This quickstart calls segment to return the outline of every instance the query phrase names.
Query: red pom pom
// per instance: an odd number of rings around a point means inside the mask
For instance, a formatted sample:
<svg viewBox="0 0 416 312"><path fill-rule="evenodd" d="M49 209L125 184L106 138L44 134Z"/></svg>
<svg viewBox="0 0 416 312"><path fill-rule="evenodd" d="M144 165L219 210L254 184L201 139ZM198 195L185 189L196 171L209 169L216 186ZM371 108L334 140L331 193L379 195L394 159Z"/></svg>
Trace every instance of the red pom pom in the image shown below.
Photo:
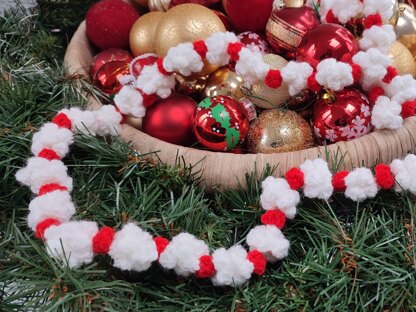
<svg viewBox="0 0 416 312"><path fill-rule="evenodd" d="M163 252L169 244L169 240L160 236L156 237L153 238L153 239L156 245L157 250L158 254L159 257L162 252L163 254Z"/></svg>
<svg viewBox="0 0 416 312"><path fill-rule="evenodd" d="M402 108L401 115L404 119L410 117L414 116L415 114L416 104L416 100L412 100L414 101L408 101L402 104Z"/></svg>
<svg viewBox="0 0 416 312"><path fill-rule="evenodd" d="M309 76L307 81L308 87L311 91L315 92L319 92L321 89L322 88L321 85L317 82L316 77L316 72L315 72L310 76Z"/></svg>
<svg viewBox="0 0 416 312"><path fill-rule="evenodd" d="M332 182L334 189L335 192L343 192L346 190L345 179L345 177L350 173L347 171L342 171L333 175Z"/></svg>
<svg viewBox="0 0 416 312"><path fill-rule="evenodd" d="M37 156L43 158L50 160L59 160L60 158L60 157L54 150L50 149L43 148L40 152L39 152Z"/></svg>
<svg viewBox="0 0 416 312"><path fill-rule="evenodd" d="M265 80L265 84L270 88L276 89L280 87L282 84L282 78L281 74L279 70L274 70L270 69L267 74Z"/></svg>
<svg viewBox="0 0 416 312"><path fill-rule="evenodd" d="M56 123L55 124L62 128L66 128L70 130L72 125L71 121L67 116L67 115L63 113L59 113L52 119L52 123Z"/></svg>
<svg viewBox="0 0 416 312"><path fill-rule="evenodd" d="M38 195L40 196L44 195L50 192L52 192L58 190L62 191L66 191L68 190L67 187L59 185L59 184L52 183L50 184L46 184L41 186Z"/></svg>
<svg viewBox="0 0 416 312"><path fill-rule="evenodd" d="M160 58L156 61L157 67L160 73L166 76L170 75L170 72L169 72L164 68L163 63L164 59L162 58Z"/></svg>
<svg viewBox="0 0 416 312"><path fill-rule="evenodd" d="M368 95L369 99L369 100L371 103L375 103L378 97L384 95L384 90L380 87L375 87L371 89Z"/></svg>
<svg viewBox="0 0 416 312"><path fill-rule="evenodd" d="M122 118L120 122L120 124L121 124L125 123L127 116L121 112L119 108L116 106L115 105L115 110L120 114Z"/></svg>
<svg viewBox="0 0 416 312"><path fill-rule="evenodd" d="M375 25L376 26L382 26L382 24L383 22L381 17L380 14L373 14L367 16L364 22L364 28L367 29L368 29Z"/></svg>
<svg viewBox="0 0 416 312"><path fill-rule="evenodd" d="M109 250L110 246L113 241L114 236L115 234L115 230L110 227L106 226L102 228L101 228L98 233L94 236L92 241L93 245L93 252L96 254L107 254Z"/></svg>
<svg viewBox="0 0 416 312"><path fill-rule="evenodd" d="M286 217L285 213L279 210L269 210L261 216L261 220L262 224L269 225L274 225L280 229L284 227L286 221Z"/></svg>
<svg viewBox="0 0 416 312"><path fill-rule="evenodd" d="M200 40L193 43L194 49L201 57L203 59L207 58L206 57L206 53L208 52L208 49L204 41L202 40Z"/></svg>
<svg viewBox="0 0 416 312"><path fill-rule="evenodd" d="M216 272L215 267L213 263L212 256L208 255L204 255L199 258L199 265L200 267L198 271L196 271L196 276L199 278L207 278L212 277L215 273Z"/></svg>
<svg viewBox="0 0 416 312"><path fill-rule="evenodd" d="M356 83L360 81L362 73L361 68L359 65L352 63L351 65L350 63L352 70L352 74L353 78Z"/></svg>
<svg viewBox="0 0 416 312"><path fill-rule="evenodd" d="M129 49L129 36L131 28L140 15L136 11L132 6L121 0L105 0L97 3L90 8L86 15L86 29L87 35L93 44L103 50L112 48Z"/></svg>
<svg viewBox="0 0 416 312"><path fill-rule="evenodd" d="M300 189L304 184L304 173L299 169L294 167L287 171L285 177L291 189L296 190Z"/></svg>
<svg viewBox="0 0 416 312"><path fill-rule="evenodd" d="M332 9L330 9L327 13L325 18L327 23L332 23L339 24L339 20L338 19L333 13Z"/></svg>
<svg viewBox="0 0 416 312"><path fill-rule="evenodd" d="M385 164L380 164L375 167L375 178L378 185L382 188L386 190L392 188L395 182L394 177L391 171L389 166Z"/></svg>
<svg viewBox="0 0 416 312"><path fill-rule="evenodd" d="M387 72L383 79L381 80L385 83L390 83L398 74L397 69L391 66L388 66L387 68Z"/></svg>
<svg viewBox="0 0 416 312"><path fill-rule="evenodd" d="M143 104L145 108L149 108L151 106L159 100L159 96L155 94L150 94L150 95L143 93L145 92L140 91L142 95L143 99Z"/></svg>
<svg viewBox="0 0 416 312"><path fill-rule="evenodd" d="M46 218L48 219L45 219L39 223L38 223L36 227L35 236L38 238L44 239L44 233L50 226L59 225L61 224L60 220L51 218Z"/></svg>
<svg viewBox="0 0 416 312"><path fill-rule="evenodd" d="M266 258L265 257L262 253L257 250L253 250L253 251L248 252L247 257L248 260L253 263L254 267L254 273L258 275L262 275L264 274L267 262Z"/></svg>
<svg viewBox="0 0 416 312"><path fill-rule="evenodd" d="M230 56L231 60L237 62L239 59L239 53L244 46L242 43L238 42L233 42L235 43L229 43L227 50L227 52Z"/></svg>

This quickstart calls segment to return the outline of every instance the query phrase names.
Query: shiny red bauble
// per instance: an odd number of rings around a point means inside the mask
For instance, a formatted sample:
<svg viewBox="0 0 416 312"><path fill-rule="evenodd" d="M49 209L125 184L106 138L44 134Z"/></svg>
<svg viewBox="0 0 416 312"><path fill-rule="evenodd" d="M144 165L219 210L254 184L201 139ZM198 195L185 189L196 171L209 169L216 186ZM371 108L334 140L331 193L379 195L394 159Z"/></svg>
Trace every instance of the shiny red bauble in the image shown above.
<svg viewBox="0 0 416 312"><path fill-rule="evenodd" d="M146 133L154 137L170 143L185 146L189 146L197 142L192 131L192 120L197 104L193 99L187 96L179 94L173 94L166 99L161 100L152 105L146 112L146 114L142 121L142 130Z"/></svg>
<svg viewBox="0 0 416 312"><path fill-rule="evenodd" d="M320 144L329 144L337 142L351 140L362 136L371 132L371 107L368 98L362 93L355 89L348 89L337 92L332 95L326 94L319 100L315 103L312 114L311 122L314 134L317 140Z"/></svg>
<svg viewBox="0 0 416 312"><path fill-rule="evenodd" d="M224 96L217 96L205 99L199 103L195 113L193 125L193 130L197 138L201 145L207 148L218 151L229 151L234 149L240 144L244 142L249 130L249 117L246 110L242 104L230 97Z"/></svg>
<svg viewBox="0 0 416 312"><path fill-rule="evenodd" d="M240 33L237 37L240 42L251 51L254 52L259 52L263 54L266 54L271 53L268 42L260 35L254 32L248 31L246 32Z"/></svg>
<svg viewBox="0 0 416 312"><path fill-rule="evenodd" d="M129 64L133 58L129 52L119 49L108 49L97 54L93 60L90 69L90 77L93 84L95 86L104 92L110 95L117 93L122 87L118 79L123 76L129 74Z"/></svg>
<svg viewBox="0 0 416 312"><path fill-rule="evenodd" d="M225 11L227 15L231 20L233 25L237 30L242 31L264 32L266 25L272 11L273 0L223 0L223 6Z"/></svg>
<svg viewBox="0 0 416 312"><path fill-rule="evenodd" d="M135 57L133 60L130 65L130 73L136 78L139 76L144 66L146 66L153 65L158 60L158 56L152 53L148 53Z"/></svg>
<svg viewBox="0 0 416 312"><path fill-rule="evenodd" d="M103 50L111 48L116 48L125 49L129 48L129 34L131 28L140 15L133 7L122 0L104 0L93 5L88 11L86 15L86 28L87 36L94 45Z"/></svg>
<svg viewBox="0 0 416 312"><path fill-rule="evenodd" d="M304 6L305 7L293 8L274 9L268 21L266 29L267 40L278 55L283 55L287 58L294 58L295 56L296 49L307 32L320 24L320 21L314 10L308 7Z"/></svg>
<svg viewBox="0 0 416 312"><path fill-rule="evenodd" d="M315 67L323 60L329 58L333 58L339 61L350 62L352 58L359 50L358 42L352 34L352 33L342 26L335 24L321 24L309 31L303 38L296 51L296 60L306 62Z"/></svg>

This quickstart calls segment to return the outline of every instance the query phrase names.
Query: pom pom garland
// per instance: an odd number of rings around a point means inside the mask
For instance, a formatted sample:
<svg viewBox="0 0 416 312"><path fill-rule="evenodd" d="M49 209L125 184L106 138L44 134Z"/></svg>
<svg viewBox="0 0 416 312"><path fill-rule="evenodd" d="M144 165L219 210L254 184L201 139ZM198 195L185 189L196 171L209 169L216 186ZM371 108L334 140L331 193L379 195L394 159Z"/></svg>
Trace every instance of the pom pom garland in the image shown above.
<svg viewBox="0 0 416 312"><path fill-rule="evenodd" d="M165 268L174 270L180 275L187 276L194 274L200 278L210 278L215 285L240 285L249 279L253 273L260 275L264 273L266 261L274 262L287 256L290 244L279 229L284 228L285 218L293 218L296 213L296 206L300 200L298 189L302 188L305 197L327 199L335 191L345 191L346 196L358 202L374 196L380 188L410 191L416 195L416 155L409 155L403 160L394 160L390 166L380 164L375 169L375 176L368 168L357 168L351 172L343 171L332 176L325 161L321 159L307 160L298 168L293 168L287 172L286 176L290 183L283 178L266 177L262 185L263 189L260 198L261 206L267 211L260 217L263 224L251 229L247 235L246 242L250 249L249 253L239 244L228 249L220 248L211 253L206 243L187 233L182 233L176 236L170 241L161 237L154 237L133 223L127 223L119 232L107 226L99 230L95 222L70 221L75 209L68 192L72 189L72 179L66 175L67 169L61 161L35 157L30 158L26 167L19 170L16 175L18 181L30 187L37 196L31 201L29 208L28 225L34 230L37 237L45 240L49 254L72 268L92 262L95 254L107 254L113 259L115 267L124 270L145 271L157 260ZM92 115L75 108L59 113L68 118L67 126L75 133L81 120L92 118L97 123L106 124L101 130L99 125L93 125L94 133L111 134L118 125L122 116L111 106L101 109L99 114L106 112L114 113L114 117L106 119L97 118L97 113ZM72 141L63 139L67 150Z"/></svg>

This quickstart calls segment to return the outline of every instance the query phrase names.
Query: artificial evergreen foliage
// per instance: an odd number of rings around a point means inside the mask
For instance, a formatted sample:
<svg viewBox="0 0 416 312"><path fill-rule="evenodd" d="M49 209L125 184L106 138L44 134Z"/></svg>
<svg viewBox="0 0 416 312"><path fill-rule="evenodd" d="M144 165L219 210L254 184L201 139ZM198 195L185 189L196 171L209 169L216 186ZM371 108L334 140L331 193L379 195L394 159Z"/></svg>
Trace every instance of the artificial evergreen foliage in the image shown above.
<svg viewBox="0 0 416 312"><path fill-rule="evenodd" d="M416 231L415 227L416 199L407 193L384 192L372 200L357 205L342 195L331 198L330 202L303 200L295 220L289 221L284 233L292 244L288 258L268 267L264 276L255 278L240 288L214 288L211 283L194 279L181 279L156 265L148 272L139 274L119 271L111 266L109 257L100 255L92 265L75 270L66 269L49 257L42 242L34 238L25 221L30 194L28 189L17 184L14 175L30 154L30 141L34 132L60 109L69 106L83 106L86 102L78 91L80 87L91 88L87 82L78 77L69 77L64 73L62 56L65 49L62 37L53 32L58 21L62 21L61 30L69 29L82 20L87 4L77 0L61 1L40 1L40 8L29 12L21 8L8 11L0 21L0 311L416 311ZM65 160L74 179L74 200L77 206L77 217L116 227L133 220L152 233L168 237L181 231L187 231L207 241L210 247L229 246L242 241L250 228L259 223L261 213L258 201L262 185L254 173L247 176L249 189L207 193L200 185L200 172L178 159L177 166L166 166L132 150L117 138L100 138L78 135L70 154ZM46 15L47 2L55 4ZM264 177L277 168L267 168ZM81 9L69 12L68 7Z"/></svg>

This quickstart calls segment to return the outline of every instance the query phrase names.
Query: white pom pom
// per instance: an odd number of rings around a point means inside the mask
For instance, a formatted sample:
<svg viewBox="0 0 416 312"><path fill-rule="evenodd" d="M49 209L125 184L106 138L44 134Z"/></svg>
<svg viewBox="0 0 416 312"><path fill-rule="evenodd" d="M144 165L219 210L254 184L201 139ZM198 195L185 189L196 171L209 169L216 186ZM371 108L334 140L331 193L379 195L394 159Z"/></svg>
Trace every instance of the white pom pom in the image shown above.
<svg viewBox="0 0 416 312"><path fill-rule="evenodd" d="M345 24L351 19L356 17L361 14L363 10L363 6L360 0L337 0L332 2L332 9L334 16L336 16L340 23Z"/></svg>
<svg viewBox="0 0 416 312"><path fill-rule="evenodd" d="M250 278L252 273L254 269L254 265L247 259L247 251L243 247L239 245L235 245L228 249L222 248L215 250L212 256L214 265L216 270L216 273L212 279L213 284L217 286L238 286L244 283Z"/></svg>
<svg viewBox="0 0 416 312"><path fill-rule="evenodd" d="M93 252L92 239L98 231L97 223L93 222L81 221L79 222L69 222L56 226L52 226L45 230L44 236L46 241L48 254L62 261L68 260L68 267L75 268L80 266L83 264L87 264L93 261Z"/></svg>
<svg viewBox="0 0 416 312"><path fill-rule="evenodd" d="M281 76L282 74L283 81L287 83L289 87L289 94L292 96L296 95L303 90L307 88L307 83L309 76L311 76L313 72L312 66L305 62L298 62L290 61L281 71Z"/></svg>
<svg viewBox="0 0 416 312"><path fill-rule="evenodd" d="M78 108L74 108L66 109L60 111L60 113L64 113L71 121L71 126L72 126L71 130L76 133L76 132L95 135L95 131L97 126L96 115L91 111L84 111Z"/></svg>
<svg viewBox="0 0 416 312"><path fill-rule="evenodd" d="M384 84L384 89L387 95L394 101L401 105L405 102L410 100L414 100L416 97L416 80L410 75L405 75L399 76L394 77L392 81L388 84Z"/></svg>
<svg viewBox="0 0 416 312"><path fill-rule="evenodd" d="M116 108L112 105L104 105L98 110L94 112L97 121L96 134L101 136L110 135L117 135L120 131L120 124L122 117L120 113L116 111Z"/></svg>
<svg viewBox="0 0 416 312"><path fill-rule="evenodd" d="M377 129L397 129L401 127L404 119L400 116L401 112L401 106L396 102L391 100L387 97L383 96L379 96L376 101L372 111L371 122Z"/></svg>
<svg viewBox="0 0 416 312"><path fill-rule="evenodd" d="M375 86L378 86L386 74L387 72L387 67L391 64L391 60L389 57L378 50L373 48L372 48L365 52L361 51L353 56L353 62L361 67L362 73L362 77L361 79L362 85L365 90L369 90Z"/></svg>
<svg viewBox="0 0 416 312"><path fill-rule="evenodd" d="M371 48L375 48L385 54L387 53L391 44L396 41L396 36L392 25L383 25L381 26L372 26L371 28L364 30L362 39L359 40L359 45L361 49L365 51Z"/></svg>
<svg viewBox="0 0 416 312"><path fill-rule="evenodd" d="M218 64L222 66L228 64L230 57L227 51L229 43L233 43L238 41L238 40L235 34L231 32L218 32L213 34L207 39L205 41L208 51L207 50L206 58L210 64Z"/></svg>
<svg viewBox="0 0 416 312"><path fill-rule="evenodd" d="M68 222L72 216L75 212L75 208L70 196L69 192L65 191L55 190L57 191L50 192L44 195L35 197L30 203L29 206L28 225L32 230L36 230L37 224L45 219L50 218L59 219L61 223Z"/></svg>
<svg viewBox="0 0 416 312"><path fill-rule="evenodd" d="M270 68L270 66L264 62L262 54L258 52L251 52L248 48L243 47L239 53L239 60L237 61L235 66L236 72L244 78L244 82L250 85L254 83L259 80L263 80L266 76L267 73Z"/></svg>
<svg viewBox="0 0 416 312"><path fill-rule="evenodd" d="M67 187L70 192L72 189L72 179L67 174L67 168L62 161L58 160L54 160L50 161L44 158L36 157L31 157L28 161L27 166L19 170L16 174L16 179L21 183L25 185L30 187L32 192L36 194L39 192L40 187L47 184L55 183Z"/></svg>
<svg viewBox="0 0 416 312"><path fill-rule="evenodd" d="M393 16L394 12L393 7L394 9L394 1L388 0L364 0L364 15L368 16L374 14L380 14L384 22L385 21L386 22Z"/></svg>
<svg viewBox="0 0 416 312"><path fill-rule="evenodd" d="M395 190L400 192L402 190L408 191L415 195L416 195L416 155L410 154L403 160L396 159L392 162L390 166L391 170L395 177L396 183Z"/></svg>
<svg viewBox="0 0 416 312"><path fill-rule="evenodd" d="M162 266L168 269L174 269L177 274L181 276L187 276L199 270L199 258L204 255L209 255L209 249L205 242L188 233L181 233L174 237L160 256L159 261Z"/></svg>
<svg viewBox="0 0 416 312"><path fill-rule="evenodd" d="M142 69L141 74L137 77L136 86L146 94L156 94L162 98L167 98L171 93L175 86L175 79L173 75L164 75L158 71L157 63L150 66L146 66Z"/></svg>
<svg viewBox="0 0 416 312"><path fill-rule="evenodd" d="M114 261L114 266L120 269L124 270L145 271L150 267L153 261L157 260L158 254L155 243L151 235L133 223L125 224L122 229L115 234L113 242L112 242L108 253Z"/></svg>
<svg viewBox="0 0 416 312"><path fill-rule="evenodd" d="M31 150L34 155L38 155L42 149L50 149L54 151L62 158L68 153L69 149L69 145L73 143L73 134L71 130L64 128L59 127L53 123L46 123L41 127L40 131L33 135Z"/></svg>
<svg viewBox="0 0 416 312"><path fill-rule="evenodd" d="M282 233L276 226L272 225L260 225L250 230L247 236L246 241L251 250L257 250L264 254L267 260L271 262L274 262L280 259L287 257L290 245L289 241L285 237Z"/></svg>
<svg viewBox="0 0 416 312"><path fill-rule="evenodd" d="M317 69L316 79L319 84L323 86L332 90L337 91L343 90L347 86L353 84L354 80L352 74L352 69L350 65L340 62L338 62L334 59L327 59L322 61L318 64Z"/></svg>
<svg viewBox="0 0 416 312"><path fill-rule="evenodd" d="M368 198L374 198L378 191L378 188L374 177L370 169L366 168L356 168L345 177L345 183L346 187L345 196L355 201L360 202Z"/></svg>
<svg viewBox="0 0 416 312"><path fill-rule="evenodd" d="M169 49L168 53L164 59L163 64L165 69L170 72L178 72L184 76L188 76L195 72L199 72L203 69L204 64L200 56L194 49L193 44L189 43L183 43Z"/></svg>
<svg viewBox="0 0 416 312"><path fill-rule="evenodd" d="M141 118L145 116L146 109L143 104L143 98L140 92L136 88L129 86L123 86L119 92L115 95L114 99L114 103L123 114Z"/></svg>
<svg viewBox="0 0 416 312"><path fill-rule="evenodd" d="M279 178L275 178L270 176L265 179L262 183L262 187L263 191L260 197L260 202L263 209L268 210L276 209L277 208L285 213L286 217L290 219L294 219L296 212L296 207L300 200L300 196L298 192L291 189L288 183L285 179Z"/></svg>
<svg viewBox="0 0 416 312"><path fill-rule="evenodd" d="M300 167L304 174L304 185L303 190L306 197L311 198L327 199L333 194L332 177L331 173L329 170L327 162L319 158L313 160L306 160Z"/></svg>

